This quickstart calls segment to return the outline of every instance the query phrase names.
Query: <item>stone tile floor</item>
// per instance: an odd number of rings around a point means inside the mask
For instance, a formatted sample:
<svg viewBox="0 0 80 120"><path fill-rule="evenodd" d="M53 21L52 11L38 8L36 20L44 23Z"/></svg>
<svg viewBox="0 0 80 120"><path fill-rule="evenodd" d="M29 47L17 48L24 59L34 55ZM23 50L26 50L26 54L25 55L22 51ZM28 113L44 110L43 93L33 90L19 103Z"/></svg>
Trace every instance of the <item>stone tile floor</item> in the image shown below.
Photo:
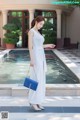
<svg viewBox="0 0 80 120"><path fill-rule="evenodd" d="M80 65L80 49L74 49L70 50L69 49L65 50L59 50L69 58Z"/></svg>
<svg viewBox="0 0 80 120"><path fill-rule="evenodd" d="M80 96L76 97L77 96L70 97L72 96L52 96L50 97L46 97L45 102L44 100L44 104L45 110L43 110L39 112L34 111L32 108L30 108L26 97L0 97L0 116L2 116L1 112L7 112L8 110L9 119L7 120L38 120L36 119L41 120L80 120ZM2 119L0 119L0 120L4 120Z"/></svg>

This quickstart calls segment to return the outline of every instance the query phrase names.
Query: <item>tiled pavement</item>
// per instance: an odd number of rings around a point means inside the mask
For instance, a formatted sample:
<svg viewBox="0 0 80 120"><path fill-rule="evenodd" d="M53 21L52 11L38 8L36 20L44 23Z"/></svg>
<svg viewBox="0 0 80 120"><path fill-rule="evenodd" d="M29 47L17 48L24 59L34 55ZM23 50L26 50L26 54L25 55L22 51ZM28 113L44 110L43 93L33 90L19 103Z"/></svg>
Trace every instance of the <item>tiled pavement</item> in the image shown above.
<svg viewBox="0 0 80 120"><path fill-rule="evenodd" d="M80 65L80 49L73 49L75 50L71 49L73 50L66 49L68 50L60 50L60 52L62 52L64 54L70 59L79 65Z"/></svg>
<svg viewBox="0 0 80 120"><path fill-rule="evenodd" d="M29 114L25 113L15 113L17 114L13 113L10 113L9 115L9 119L6 120L80 120L80 114L76 114L70 113L72 114L68 113L64 114L58 113L45 113L47 114L41 113L35 113L31 114L27 113Z"/></svg>
<svg viewBox="0 0 80 120"><path fill-rule="evenodd" d="M43 110L39 112L37 112L30 108L26 97L0 97L0 112L3 111L8 111L9 113L9 120L35 120L39 119L44 120L80 120L80 96L77 97L73 96L74 97L68 96L54 96L56 97L50 96L52 97L46 97L45 102L44 100L44 104L45 110Z"/></svg>

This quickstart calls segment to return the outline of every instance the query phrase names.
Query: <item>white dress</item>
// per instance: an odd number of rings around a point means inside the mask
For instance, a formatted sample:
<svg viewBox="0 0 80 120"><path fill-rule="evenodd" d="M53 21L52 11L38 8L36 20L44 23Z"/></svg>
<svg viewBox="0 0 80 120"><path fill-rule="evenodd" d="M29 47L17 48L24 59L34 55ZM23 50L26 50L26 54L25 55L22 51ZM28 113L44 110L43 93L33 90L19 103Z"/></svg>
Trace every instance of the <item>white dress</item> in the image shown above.
<svg viewBox="0 0 80 120"><path fill-rule="evenodd" d="M34 28L33 28L29 31L33 31L34 34L32 42L33 46L33 50L32 48L33 55L34 67L31 66L30 69L30 78L34 79L34 80L38 81L38 86L36 91L31 90L30 88L29 93L28 99L29 103L36 104L40 104L44 101L45 97L45 89L46 77L47 67L45 54L43 46L44 38L41 34L34 30Z"/></svg>

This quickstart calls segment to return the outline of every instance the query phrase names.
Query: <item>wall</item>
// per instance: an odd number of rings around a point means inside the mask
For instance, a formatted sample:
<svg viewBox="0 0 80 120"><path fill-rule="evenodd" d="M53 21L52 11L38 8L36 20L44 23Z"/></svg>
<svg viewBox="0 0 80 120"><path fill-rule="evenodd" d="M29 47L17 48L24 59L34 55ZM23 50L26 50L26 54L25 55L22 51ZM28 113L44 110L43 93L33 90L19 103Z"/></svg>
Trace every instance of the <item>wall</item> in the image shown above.
<svg viewBox="0 0 80 120"><path fill-rule="evenodd" d="M74 43L76 43L78 40L80 43L80 8L76 7L70 16L69 17L68 15L66 20L67 20L66 24L67 28L66 29L67 37L70 37L71 38L71 42Z"/></svg>

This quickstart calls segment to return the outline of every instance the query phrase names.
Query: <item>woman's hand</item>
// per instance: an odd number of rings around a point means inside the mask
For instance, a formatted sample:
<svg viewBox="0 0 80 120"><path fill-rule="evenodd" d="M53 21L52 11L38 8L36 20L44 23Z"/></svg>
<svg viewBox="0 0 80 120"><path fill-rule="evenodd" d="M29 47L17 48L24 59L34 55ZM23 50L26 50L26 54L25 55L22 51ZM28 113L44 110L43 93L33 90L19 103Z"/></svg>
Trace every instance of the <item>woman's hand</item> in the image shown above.
<svg viewBox="0 0 80 120"><path fill-rule="evenodd" d="M33 68L34 64L31 60L30 62L30 66L32 66Z"/></svg>
<svg viewBox="0 0 80 120"><path fill-rule="evenodd" d="M57 45L52 44L46 44L44 48L53 48Z"/></svg>

